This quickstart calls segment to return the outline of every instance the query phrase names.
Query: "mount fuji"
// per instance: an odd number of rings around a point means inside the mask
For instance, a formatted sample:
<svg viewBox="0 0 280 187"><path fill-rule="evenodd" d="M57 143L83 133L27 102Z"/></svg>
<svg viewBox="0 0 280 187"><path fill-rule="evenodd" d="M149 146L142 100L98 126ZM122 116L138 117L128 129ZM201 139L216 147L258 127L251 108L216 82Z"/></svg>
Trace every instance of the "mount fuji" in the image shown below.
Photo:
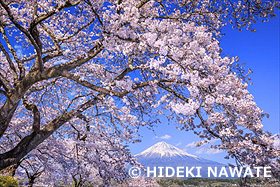
<svg viewBox="0 0 280 187"><path fill-rule="evenodd" d="M149 168L158 167L174 167L172 168L179 167L201 167L201 173L202 177L207 177L208 166L212 168L217 167L219 170L219 168L227 166L226 165L213 161L202 158L188 153L176 147L165 142L159 142L140 153L135 155L135 156L141 164L145 167L151 167Z"/></svg>

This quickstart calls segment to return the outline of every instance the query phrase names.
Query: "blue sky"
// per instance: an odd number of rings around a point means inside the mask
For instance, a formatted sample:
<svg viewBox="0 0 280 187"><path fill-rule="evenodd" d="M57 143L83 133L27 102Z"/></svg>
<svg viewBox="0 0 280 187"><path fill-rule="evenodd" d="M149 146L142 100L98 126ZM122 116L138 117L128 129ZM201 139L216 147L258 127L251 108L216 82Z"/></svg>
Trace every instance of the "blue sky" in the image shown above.
<svg viewBox="0 0 280 187"><path fill-rule="evenodd" d="M249 75L252 79L253 84L249 86L249 91L253 94L258 105L261 109L270 114L269 119L263 119L264 129L273 133L273 134L280 133L279 106L279 62L280 58L279 53L280 49L280 41L279 37L280 33L279 28L280 23L279 14L273 19L266 23L258 22L254 26L258 32L251 32L244 29L242 32L232 29L230 25L222 29L225 34L220 40L223 54L228 54L232 56L239 56L240 62L246 62L246 68L249 68L253 70L253 74ZM160 141L164 141L185 150L190 153L201 157L223 163L234 162L234 160L225 160L224 157L226 153L210 149L209 144L198 148L194 146L194 142L201 140L191 132L188 132L176 130L173 125L168 125L166 120L163 119L154 132L143 128L140 131L142 138L142 142L130 145L131 153L136 154L142 151Z"/></svg>

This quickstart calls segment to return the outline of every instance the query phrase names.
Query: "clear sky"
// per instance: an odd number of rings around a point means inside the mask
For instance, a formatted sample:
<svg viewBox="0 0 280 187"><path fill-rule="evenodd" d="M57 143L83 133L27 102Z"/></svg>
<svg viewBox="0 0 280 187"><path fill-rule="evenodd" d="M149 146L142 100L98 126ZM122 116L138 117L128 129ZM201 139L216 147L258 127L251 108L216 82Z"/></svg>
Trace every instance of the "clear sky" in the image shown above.
<svg viewBox="0 0 280 187"><path fill-rule="evenodd" d="M279 64L280 58L279 53L280 49L280 41L279 37L280 33L279 29L280 21L280 14L278 13L277 17L266 23L258 22L254 26L258 32L251 32L244 29L242 32L233 29L229 26L225 27L222 32L227 34L220 39L223 54L228 54L232 56L239 56L240 62L246 62L246 67L252 69L253 73L251 76L253 84L249 86L249 91L253 94L258 105L261 109L270 114L269 118L263 120L264 129L273 133L273 134L280 133L279 106ZM162 124L158 125L158 127L154 128L155 132L150 131L146 129L141 129L140 133L142 133L142 142L130 145L130 149L134 155L146 149L159 141L164 141L195 155L208 159L226 164L229 162L234 163L234 159L229 161L224 159L225 153L210 149L209 144L198 148L194 146L194 142L201 140L191 132L188 132L176 130L173 125L168 125L166 120L162 120Z"/></svg>

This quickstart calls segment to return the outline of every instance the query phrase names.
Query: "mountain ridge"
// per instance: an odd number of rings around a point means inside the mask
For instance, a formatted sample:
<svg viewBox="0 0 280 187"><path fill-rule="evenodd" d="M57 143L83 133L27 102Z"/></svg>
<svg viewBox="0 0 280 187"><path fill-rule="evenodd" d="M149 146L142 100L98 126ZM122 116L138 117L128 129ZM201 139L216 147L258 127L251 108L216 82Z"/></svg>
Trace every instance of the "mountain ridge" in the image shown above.
<svg viewBox="0 0 280 187"><path fill-rule="evenodd" d="M159 142L148 148L140 153L135 155L136 157L143 156L147 157L148 156L150 157L154 155L155 156L159 156L159 154L162 159L162 157L175 156L181 156L181 157L185 156L189 156L194 158L198 158L198 156L193 155L186 152L172 145L162 141L163 142Z"/></svg>
<svg viewBox="0 0 280 187"><path fill-rule="evenodd" d="M158 167L174 167L172 168L181 167L201 167L201 172L203 176L203 177L207 177L207 173L208 167L215 167L220 168L226 166L226 165L221 163L210 160L205 159L188 153L176 147L165 142L159 142L141 152L135 155L135 156L141 164L145 167L151 167L149 168Z"/></svg>

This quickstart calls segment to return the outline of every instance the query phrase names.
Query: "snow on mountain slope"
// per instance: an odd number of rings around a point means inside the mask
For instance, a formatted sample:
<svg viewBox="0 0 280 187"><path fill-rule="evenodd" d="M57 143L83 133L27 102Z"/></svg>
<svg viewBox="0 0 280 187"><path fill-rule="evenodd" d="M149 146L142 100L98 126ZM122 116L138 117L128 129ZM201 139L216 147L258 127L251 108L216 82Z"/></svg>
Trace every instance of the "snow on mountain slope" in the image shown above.
<svg viewBox="0 0 280 187"><path fill-rule="evenodd" d="M190 154L172 145L168 144L165 142L159 142L152 146L140 153L135 155L137 157L147 157L145 158L154 157L182 157L186 156L194 158L198 158L199 157Z"/></svg>
<svg viewBox="0 0 280 187"><path fill-rule="evenodd" d="M140 153L135 155L137 159L144 167L148 167L152 168L157 167L171 167L175 168L180 167L190 167L188 168L197 167L201 167L201 174L204 178L208 176L208 167L217 167L218 169L222 167L225 167L226 165L213 161L196 156L188 153L172 145L168 144L165 142L159 142Z"/></svg>

